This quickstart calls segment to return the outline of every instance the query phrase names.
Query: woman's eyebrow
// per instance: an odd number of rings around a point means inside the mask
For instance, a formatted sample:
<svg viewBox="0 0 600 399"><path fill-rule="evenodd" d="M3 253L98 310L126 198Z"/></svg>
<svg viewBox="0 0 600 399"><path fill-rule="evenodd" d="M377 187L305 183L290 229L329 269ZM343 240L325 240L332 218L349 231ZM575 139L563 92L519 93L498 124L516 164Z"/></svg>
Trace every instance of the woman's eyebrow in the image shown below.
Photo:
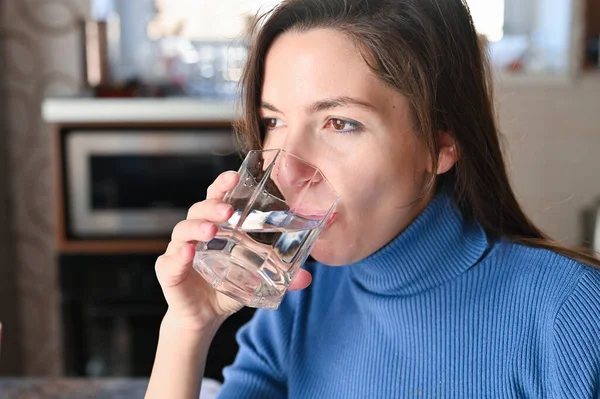
<svg viewBox="0 0 600 399"><path fill-rule="evenodd" d="M317 101L310 105L307 109L311 112L316 112L328 110L339 107L353 105L361 107L367 109L371 111L376 111L376 107L369 103L365 101L359 100L351 97L345 96L340 96L342 97L329 98ZM284 113L270 103L262 100L261 104L261 108L274 112L282 114Z"/></svg>
<svg viewBox="0 0 600 399"><path fill-rule="evenodd" d="M282 114L284 113L278 109L273 105L267 102L263 101L262 103L261 101L261 108L263 108L270 111Z"/></svg>
<svg viewBox="0 0 600 399"><path fill-rule="evenodd" d="M351 97L345 96L330 98L318 101L312 104L309 108L310 111L315 112L323 111L328 110L339 107L353 105L361 107L371 111L376 111L376 107L369 103L365 101L359 100Z"/></svg>

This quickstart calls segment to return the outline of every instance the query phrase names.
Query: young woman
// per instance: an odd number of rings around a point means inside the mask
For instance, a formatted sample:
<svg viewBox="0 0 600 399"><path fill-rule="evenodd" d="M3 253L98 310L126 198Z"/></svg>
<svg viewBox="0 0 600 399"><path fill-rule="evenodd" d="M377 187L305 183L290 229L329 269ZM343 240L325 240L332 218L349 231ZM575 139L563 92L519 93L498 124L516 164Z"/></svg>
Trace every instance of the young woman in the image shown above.
<svg viewBox="0 0 600 399"><path fill-rule="evenodd" d="M298 274L278 311L260 310L238 334L240 349L235 363L226 369L221 398L451 398L591 398L600 396L600 263L592 257L551 241L525 216L510 187L500 147L486 63L469 12L461 0L287 0L264 18L251 50L243 81L245 113L240 129L249 148L283 148L319 167L341 196L335 221L322 233L311 254L317 262ZM207 199L191 207L187 219L176 226L166 253L157 260L156 271L170 308L164 318L147 398L197 398L209 343L222 322L241 305L213 290L191 267L195 242L211 240L217 230L215 224L227 220L233 210L220 200L238 181L236 173L220 175L208 192Z"/></svg>

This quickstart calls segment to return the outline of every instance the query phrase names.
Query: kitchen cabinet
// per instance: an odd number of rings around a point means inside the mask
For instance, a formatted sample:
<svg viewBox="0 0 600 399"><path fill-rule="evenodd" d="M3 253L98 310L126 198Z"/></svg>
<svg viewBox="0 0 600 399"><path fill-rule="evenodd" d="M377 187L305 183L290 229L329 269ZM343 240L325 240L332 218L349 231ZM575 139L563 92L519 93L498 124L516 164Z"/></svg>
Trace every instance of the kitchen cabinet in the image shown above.
<svg viewBox="0 0 600 399"><path fill-rule="evenodd" d="M167 308L154 271L155 260L167 248L173 223L186 217L188 202L202 201L208 186L221 169L237 169L242 159L234 145L232 124L239 116L234 103L212 102L189 99L112 99L62 98L46 100L43 105L44 120L50 125L53 141L54 192L57 221L54 233L60 283L64 373L69 376L106 377L149 377L154 357L160 323ZM254 309L244 308L226 321L213 340L208 356L205 377L222 380L222 368L232 362L237 351L235 336L238 329L252 317ZM180 186L192 186L192 196ZM168 219L165 215L176 216L179 211L181 219ZM171 182L178 186L170 189L163 187ZM87 218L84 224L74 222L78 218ZM136 219L142 228L132 225Z"/></svg>

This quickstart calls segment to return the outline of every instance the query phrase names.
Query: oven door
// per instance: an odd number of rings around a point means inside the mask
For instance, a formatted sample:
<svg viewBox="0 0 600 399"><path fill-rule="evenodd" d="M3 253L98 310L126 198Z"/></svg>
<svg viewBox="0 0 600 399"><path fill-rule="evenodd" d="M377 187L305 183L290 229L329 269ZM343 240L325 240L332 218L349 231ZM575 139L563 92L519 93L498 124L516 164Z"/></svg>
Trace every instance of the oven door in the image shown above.
<svg viewBox="0 0 600 399"><path fill-rule="evenodd" d="M68 201L68 232L71 238L168 237L175 224L185 218L187 210L193 203L204 199L207 189L217 175L226 170L237 170L241 161L231 129L206 129L199 131L169 131L115 130L99 131L87 130L71 131L65 136L66 168L66 193Z"/></svg>

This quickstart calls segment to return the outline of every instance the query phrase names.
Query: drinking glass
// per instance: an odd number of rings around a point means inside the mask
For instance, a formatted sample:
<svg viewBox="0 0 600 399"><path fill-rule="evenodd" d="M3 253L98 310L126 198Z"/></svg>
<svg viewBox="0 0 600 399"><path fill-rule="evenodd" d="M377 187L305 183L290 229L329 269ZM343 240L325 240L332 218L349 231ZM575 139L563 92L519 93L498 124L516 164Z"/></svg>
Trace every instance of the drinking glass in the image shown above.
<svg viewBox="0 0 600 399"><path fill-rule="evenodd" d="M291 281L307 258L318 236L332 219L339 196L318 168L281 149L249 151L239 170L240 182L224 196L224 201L232 205L235 211L228 221L218 225L218 233L210 242L198 242L193 263L193 268L216 289L247 306L277 309Z"/></svg>

